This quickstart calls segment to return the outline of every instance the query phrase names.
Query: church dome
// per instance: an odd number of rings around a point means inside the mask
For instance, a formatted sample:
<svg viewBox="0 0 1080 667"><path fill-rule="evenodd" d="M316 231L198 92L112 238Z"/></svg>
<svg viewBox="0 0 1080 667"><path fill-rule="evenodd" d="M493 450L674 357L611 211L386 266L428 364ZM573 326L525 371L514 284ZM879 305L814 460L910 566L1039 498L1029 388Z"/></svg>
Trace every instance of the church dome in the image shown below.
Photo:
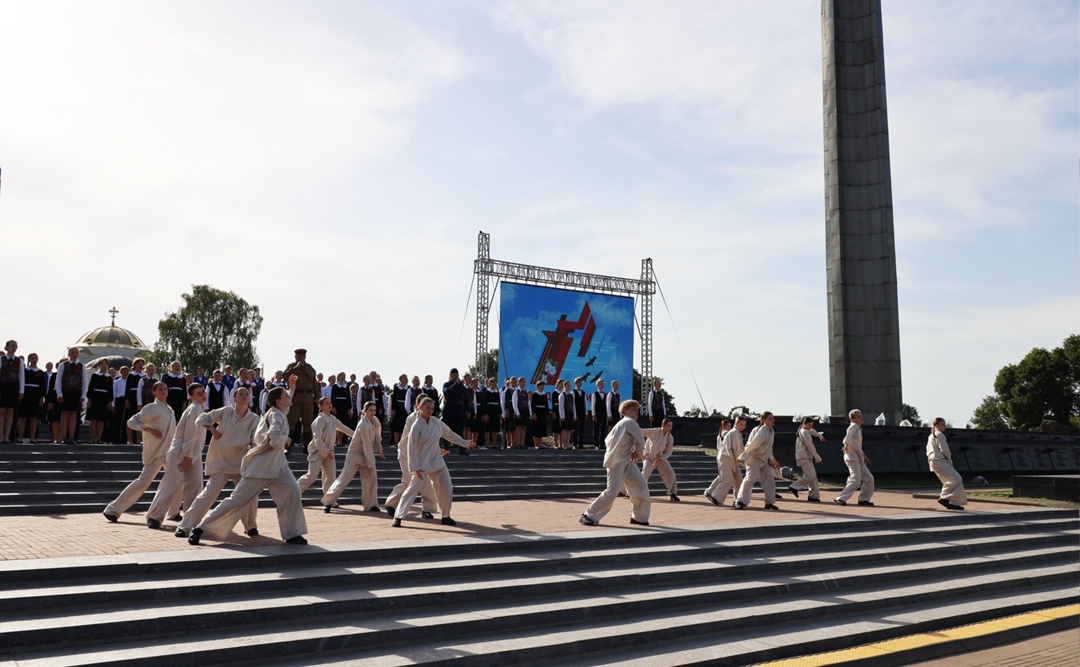
<svg viewBox="0 0 1080 667"><path fill-rule="evenodd" d="M98 328L91 331L80 338L77 343L78 346L128 347L142 350L146 349L146 345L133 333L123 328L112 325Z"/></svg>

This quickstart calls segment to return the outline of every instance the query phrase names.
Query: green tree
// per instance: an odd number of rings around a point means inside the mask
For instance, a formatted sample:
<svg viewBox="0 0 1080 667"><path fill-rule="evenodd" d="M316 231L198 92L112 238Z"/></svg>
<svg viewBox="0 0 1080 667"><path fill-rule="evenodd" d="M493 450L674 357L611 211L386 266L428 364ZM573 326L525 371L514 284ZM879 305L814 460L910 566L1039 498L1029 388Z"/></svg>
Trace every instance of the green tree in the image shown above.
<svg viewBox="0 0 1080 667"><path fill-rule="evenodd" d="M483 354L483 356L468 367L468 373L472 376L481 380L481 385L489 377L495 377L498 382L499 376L499 352L498 348L494 348Z"/></svg>
<svg viewBox="0 0 1080 667"><path fill-rule="evenodd" d="M921 425L922 420L917 409L909 404L902 403L902 419L908 420L912 425L917 426Z"/></svg>
<svg viewBox="0 0 1080 667"><path fill-rule="evenodd" d="M972 421L976 428L982 430L1009 430L1009 425L1003 413L999 399L995 396L986 396L981 403L975 410Z"/></svg>
<svg viewBox="0 0 1080 667"><path fill-rule="evenodd" d="M632 384L633 388L632 395L633 400L643 403L649 394L642 395L642 375L636 368L632 368ZM666 410L666 414L673 416L678 414L673 397L662 385L661 392L664 397ZM663 379L658 376L653 376L659 378L663 383ZM649 387L651 390L651 382Z"/></svg>
<svg viewBox="0 0 1080 667"><path fill-rule="evenodd" d="M258 307L250 304L233 292L228 292L205 285L193 285L191 293L182 294L184 304L175 312L169 313L158 323L159 337L154 352L160 358L179 359L187 370L201 367L215 369L225 366L253 368L258 365L255 345L263 320Z"/></svg>

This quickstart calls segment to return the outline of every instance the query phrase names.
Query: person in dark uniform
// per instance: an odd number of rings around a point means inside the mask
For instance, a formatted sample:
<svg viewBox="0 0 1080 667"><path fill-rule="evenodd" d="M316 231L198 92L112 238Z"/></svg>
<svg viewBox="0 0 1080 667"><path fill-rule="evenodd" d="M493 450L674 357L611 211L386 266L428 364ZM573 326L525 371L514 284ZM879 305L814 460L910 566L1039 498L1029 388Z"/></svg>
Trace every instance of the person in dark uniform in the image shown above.
<svg viewBox="0 0 1080 667"><path fill-rule="evenodd" d="M607 392L604 391L605 385L604 380L601 379L596 381L596 390L592 395L593 442L595 447L599 448L604 445L609 417L607 410Z"/></svg>
<svg viewBox="0 0 1080 667"><path fill-rule="evenodd" d="M260 367L254 370L254 375L251 400L251 409L258 414L260 412L259 407L262 395L266 388L266 380L262 375Z"/></svg>
<svg viewBox="0 0 1080 667"><path fill-rule="evenodd" d="M667 416L666 411L666 405L664 395L661 389L662 381L657 377L653 379L653 387L649 392L645 405L647 411L646 415L650 417L651 425L654 428L662 427L663 422Z"/></svg>
<svg viewBox="0 0 1080 667"><path fill-rule="evenodd" d="M475 425L477 409L477 393L476 382L469 373L466 373L463 379L463 383L466 388L466 393L465 406L466 412L464 426L463 436L467 439L475 440Z"/></svg>
<svg viewBox="0 0 1080 667"><path fill-rule="evenodd" d="M141 432L128 427L127 422L140 410L139 395L139 386L145 375L143 371L146 361L142 358L138 357L132 360L131 370L125 385L124 412L123 422L124 421L128 442L132 444L139 444L141 440Z"/></svg>
<svg viewBox="0 0 1080 667"><path fill-rule="evenodd" d="M222 380L231 393L232 390L236 381L236 377L233 374L233 370L230 365L226 365L223 370Z"/></svg>
<svg viewBox="0 0 1080 667"><path fill-rule="evenodd" d="M188 403L187 380L182 371L182 366L180 361L176 360L169 365L169 372L164 373L160 380L168 387L167 403L173 410L178 423Z"/></svg>
<svg viewBox="0 0 1080 667"><path fill-rule="evenodd" d="M290 434L293 436L290 445L286 447L286 453L295 449L306 454L311 435L311 425L317 410L317 401L321 397L316 370L306 362L307 349L299 348L294 351L294 361L285 368L283 375L291 387L293 375L297 377L292 398L292 404L287 413Z"/></svg>
<svg viewBox="0 0 1080 667"><path fill-rule="evenodd" d="M482 399L480 429L482 441L479 446L493 448L497 447L502 410L500 393L497 387L496 377L490 377L481 393Z"/></svg>
<svg viewBox="0 0 1080 667"><path fill-rule="evenodd" d="M353 404L353 397L344 372L340 372L328 379L332 382L328 397L331 402L331 413L349 428L355 430L357 423L358 415ZM335 445L346 441L346 435L335 431Z"/></svg>
<svg viewBox="0 0 1080 667"><path fill-rule="evenodd" d="M199 384L205 387L209 381L209 378L206 373L204 368L200 367L197 372L192 378L192 382Z"/></svg>
<svg viewBox="0 0 1080 667"><path fill-rule="evenodd" d="M587 417L587 411L588 397L586 392L582 389L583 377L576 377L574 381L573 399L574 405L574 428L572 434L572 443L573 447L579 449L583 448L585 428Z"/></svg>
<svg viewBox="0 0 1080 667"><path fill-rule="evenodd" d="M0 356L0 442L8 442L16 423L16 415L24 395L25 373L25 366L21 357L15 356L18 345L16 341L10 339L5 346L5 353Z"/></svg>
<svg viewBox="0 0 1080 667"><path fill-rule="evenodd" d="M399 377L398 383L394 385L391 391L391 429L393 444L397 446L401 438L405 421L408 415L407 404L409 389L407 374L402 373Z"/></svg>
<svg viewBox="0 0 1080 667"><path fill-rule="evenodd" d="M48 424L52 434L54 444L59 444L60 440L59 429L60 414L59 405L59 400L56 387L57 381L57 375L55 371L51 372L48 369L53 365L49 361L47 368L46 395L45 393L46 406L45 419Z"/></svg>
<svg viewBox="0 0 1080 667"><path fill-rule="evenodd" d="M458 368L451 368L448 381L442 387L443 402L444 404L442 421L458 436L463 436L467 411L466 410L466 401L468 397L468 388L459 380ZM465 448L459 448L459 454L464 455L469 455Z"/></svg>
<svg viewBox="0 0 1080 667"><path fill-rule="evenodd" d="M527 433L531 415L530 411L531 405L530 393L526 387L526 379L523 377L517 377L517 387L513 394L513 405L515 416L515 445L519 448L528 448Z"/></svg>
<svg viewBox="0 0 1080 667"><path fill-rule="evenodd" d="M503 444L505 448L515 448L516 444L516 415L513 404L513 398L516 387L516 378L511 377L505 379L504 386L500 391L500 397L502 412L503 436Z"/></svg>
<svg viewBox="0 0 1080 667"><path fill-rule="evenodd" d="M433 376L429 375L426 375L422 389L423 393L432 399L434 403L434 408L433 415L439 418L441 412L438 406L441 398L437 389L433 385Z"/></svg>
<svg viewBox="0 0 1080 667"><path fill-rule="evenodd" d="M619 392L619 384L618 380L613 380L611 384L611 390L607 396L607 414L609 415L608 424L608 431L621 419L618 409L621 402L621 396Z"/></svg>
<svg viewBox="0 0 1080 667"><path fill-rule="evenodd" d="M97 363L97 371L90 376L87 391L87 417L90 422L90 444L101 444L105 427L111 415L113 404L113 379L107 373L109 365L107 359L99 359Z"/></svg>
<svg viewBox="0 0 1080 667"><path fill-rule="evenodd" d="M24 376L24 391L18 417L18 435L31 443L36 443L39 410L44 403L44 394L46 386L46 376L44 371L37 367L38 357L37 353L28 354ZM29 427L27 432L25 426Z"/></svg>
<svg viewBox="0 0 1080 667"><path fill-rule="evenodd" d="M536 389L530 396L530 405L533 446L538 449L543 448L543 439L548 433L549 397L545 390L545 384L542 380L535 384Z"/></svg>
<svg viewBox="0 0 1080 667"><path fill-rule="evenodd" d="M70 347L68 353L68 358L59 364L57 371L57 379L56 383L57 393L60 404L60 440L65 444L76 444L78 421L78 414L85 404L88 376L82 363L79 359L79 347Z"/></svg>

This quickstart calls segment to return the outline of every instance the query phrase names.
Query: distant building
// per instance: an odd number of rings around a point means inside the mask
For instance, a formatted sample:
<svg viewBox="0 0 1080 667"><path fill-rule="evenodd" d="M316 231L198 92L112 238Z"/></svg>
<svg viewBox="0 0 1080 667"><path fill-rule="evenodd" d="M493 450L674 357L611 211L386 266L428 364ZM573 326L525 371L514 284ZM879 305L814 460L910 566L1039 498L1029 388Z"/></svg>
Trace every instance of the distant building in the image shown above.
<svg viewBox="0 0 1080 667"><path fill-rule="evenodd" d="M146 357L150 351L142 340L132 332L128 330L115 325L115 316L118 311L114 308L110 312L112 316L112 323L108 326L97 328L81 336L74 345L79 348L81 360L89 367L93 366L99 358L107 358L111 367L119 369L123 365L131 365L132 360L136 357Z"/></svg>

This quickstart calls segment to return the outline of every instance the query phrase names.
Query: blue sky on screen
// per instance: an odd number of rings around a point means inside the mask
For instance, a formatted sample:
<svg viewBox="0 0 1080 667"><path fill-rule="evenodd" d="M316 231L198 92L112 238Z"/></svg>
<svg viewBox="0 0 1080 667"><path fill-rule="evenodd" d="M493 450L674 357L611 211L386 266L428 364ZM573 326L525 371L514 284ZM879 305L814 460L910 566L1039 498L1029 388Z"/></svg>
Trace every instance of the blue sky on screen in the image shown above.
<svg viewBox="0 0 1080 667"><path fill-rule="evenodd" d="M0 170L0 221L5 247L5 337L49 360L118 307L118 322L153 343L160 320L196 282L234 291L260 307L266 323L256 345L267 369L283 368L299 345L319 371L432 374L438 382L473 359L475 331L471 285L478 230L490 232L495 259L626 277L639 277L641 259L652 257L662 292L655 309L654 364L681 412L696 404L723 411L737 405L786 414L829 410L825 265L820 3L813 0L598 0L413 2L32 2L0 0ZM904 401L961 425L992 387L996 371L1036 347L1053 347L1080 328L1080 11L1076 2L1051 0L883 0L883 13L899 290Z"/></svg>

